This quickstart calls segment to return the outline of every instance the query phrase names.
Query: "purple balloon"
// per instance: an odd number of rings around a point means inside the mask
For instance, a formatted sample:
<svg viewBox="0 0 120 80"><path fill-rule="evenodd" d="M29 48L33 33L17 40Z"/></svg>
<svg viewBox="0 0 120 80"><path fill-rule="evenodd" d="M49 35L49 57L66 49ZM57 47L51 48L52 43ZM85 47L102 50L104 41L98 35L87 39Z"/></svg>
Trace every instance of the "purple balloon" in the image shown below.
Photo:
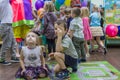
<svg viewBox="0 0 120 80"><path fill-rule="evenodd" d="M44 5L44 1L42 0L37 0L35 4L35 7L38 11L41 7L42 9Z"/></svg>
<svg viewBox="0 0 120 80"><path fill-rule="evenodd" d="M83 0L82 5L82 7L86 7L87 5L87 0Z"/></svg>

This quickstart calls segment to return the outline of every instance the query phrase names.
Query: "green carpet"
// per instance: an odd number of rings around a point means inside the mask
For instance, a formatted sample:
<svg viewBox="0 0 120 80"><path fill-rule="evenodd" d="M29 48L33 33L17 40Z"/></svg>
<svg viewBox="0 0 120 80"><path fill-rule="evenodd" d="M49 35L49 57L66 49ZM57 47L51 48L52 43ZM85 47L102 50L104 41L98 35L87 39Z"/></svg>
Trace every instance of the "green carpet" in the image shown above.
<svg viewBox="0 0 120 80"><path fill-rule="evenodd" d="M70 80L120 80L120 72L116 69L110 64L106 61L98 61L94 62L88 62L79 64L77 73L74 73L70 74ZM49 68L53 68L53 66L55 63L56 62L51 62L47 64L51 67ZM41 80L51 80L48 78L41 78L43 79L38 79ZM25 80L23 79L16 79L19 80ZM70 70L71 70L71 68L67 68Z"/></svg>
<svg viewBox="0 0 120 80"><path fill-rule="evenodd" d="M80 79L77 80L120 80L120 72L116 69L110 64L106 61L100 61L98 62L89 62L80 64L79 69L77 73L78 73Z"/></svg>

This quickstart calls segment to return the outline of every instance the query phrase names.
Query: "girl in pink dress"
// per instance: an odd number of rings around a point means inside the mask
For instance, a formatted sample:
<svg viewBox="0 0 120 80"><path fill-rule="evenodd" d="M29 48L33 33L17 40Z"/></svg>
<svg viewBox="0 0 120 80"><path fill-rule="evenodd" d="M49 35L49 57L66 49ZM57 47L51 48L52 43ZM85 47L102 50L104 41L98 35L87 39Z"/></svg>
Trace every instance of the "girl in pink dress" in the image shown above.
<svg viewBox="0 0 120 80"><path fill-rule="evenodd" d="M84 31L83 30L84 33L85 43L86 57L89 57L90 56L89 52L88 41L92 39L92 35L90 29L89 20L89 16L88 18L89 14L89 11L87 7L82 7L81 10L81 17L83 21Z"/></svg>

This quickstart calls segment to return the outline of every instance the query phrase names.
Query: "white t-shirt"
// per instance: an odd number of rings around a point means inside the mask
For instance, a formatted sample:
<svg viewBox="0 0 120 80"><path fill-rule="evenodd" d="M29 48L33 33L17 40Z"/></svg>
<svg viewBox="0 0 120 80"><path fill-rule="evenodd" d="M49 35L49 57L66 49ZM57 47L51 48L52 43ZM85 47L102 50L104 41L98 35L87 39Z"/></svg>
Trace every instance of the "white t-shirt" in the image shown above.
<svg viewBox="0 0 120 80"><path fill-rule="evenodd" d="M70 23L70 30L74 30L73 36L79 38L84 38L83 27L83 23L81 18L79 17L77 17L73 19Z"/></svg>
<svg viewBox="0 0 120 80"><path fill-rule="evenodd" d="M10 4L10 1L8 0L0 0L0 19L1 23L12 23L13 17L13 13L12 8Z"/></svg>
<svg viewBox="0 0 120 80"><path fill-rule="evenodd" d="M27 46L23 46L22 48L24 59L25 66L30 66L34 67L41 66L41 62L40 57L41 53L40 50L41 52L41 48L42 47L38 46L37 47L33 49L29 49Z"/></svg>

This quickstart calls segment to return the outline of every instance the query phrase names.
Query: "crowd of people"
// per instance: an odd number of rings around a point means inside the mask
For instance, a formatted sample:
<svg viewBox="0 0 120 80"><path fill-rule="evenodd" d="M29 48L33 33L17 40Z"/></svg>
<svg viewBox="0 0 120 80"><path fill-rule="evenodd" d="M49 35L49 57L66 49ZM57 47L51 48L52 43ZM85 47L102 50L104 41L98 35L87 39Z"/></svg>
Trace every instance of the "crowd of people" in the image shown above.
<svg viewBox="0 0 120 80"><path fill-rule="evenodd" d="M17 78L24 78L28 80L30 80L48 76L51 71L49 68L49 65L46 64L46 58L49 60L54 59L57 63L54 67L55 76L61 78L65 78L69 77L69 70L66 68L68 67L72 68L72 72L77 72L78 68L78 64L82 62L86 62L87 61L87 57L90 57L90 53L93 53L94 51L98 51L106 55L107 51L102 40L105 40L104 32L103 28L104 24L103 13L99 7L95 5L91 14L89 12L89 8L87 7L81 7L80 5L76 5L75 3L70 7L64 6L63 4L60 8L60 11L56 11L54 7L54 3L51 1L46 1L43 8L43 9L39 11L41 12L33 11L34 22L34 26L25 34L23 34L27 36L23 39L24 41L24 46L23 44L20 50L14 36L14 34L12 28L12 23L13 17L11 4L10 4L9 0L1 0L0 3L0 36L2 39L3 43L1 48L0 57L0 63L5 65L9 65L12 63L7 61L6 60L5 55L8 49L11 49L11 61L20 62L20 67L17 72L15 76ZM98 44L98 50L94 49L94 45ZM42 40L41 42L40 44L40 40Z"/></svg>

